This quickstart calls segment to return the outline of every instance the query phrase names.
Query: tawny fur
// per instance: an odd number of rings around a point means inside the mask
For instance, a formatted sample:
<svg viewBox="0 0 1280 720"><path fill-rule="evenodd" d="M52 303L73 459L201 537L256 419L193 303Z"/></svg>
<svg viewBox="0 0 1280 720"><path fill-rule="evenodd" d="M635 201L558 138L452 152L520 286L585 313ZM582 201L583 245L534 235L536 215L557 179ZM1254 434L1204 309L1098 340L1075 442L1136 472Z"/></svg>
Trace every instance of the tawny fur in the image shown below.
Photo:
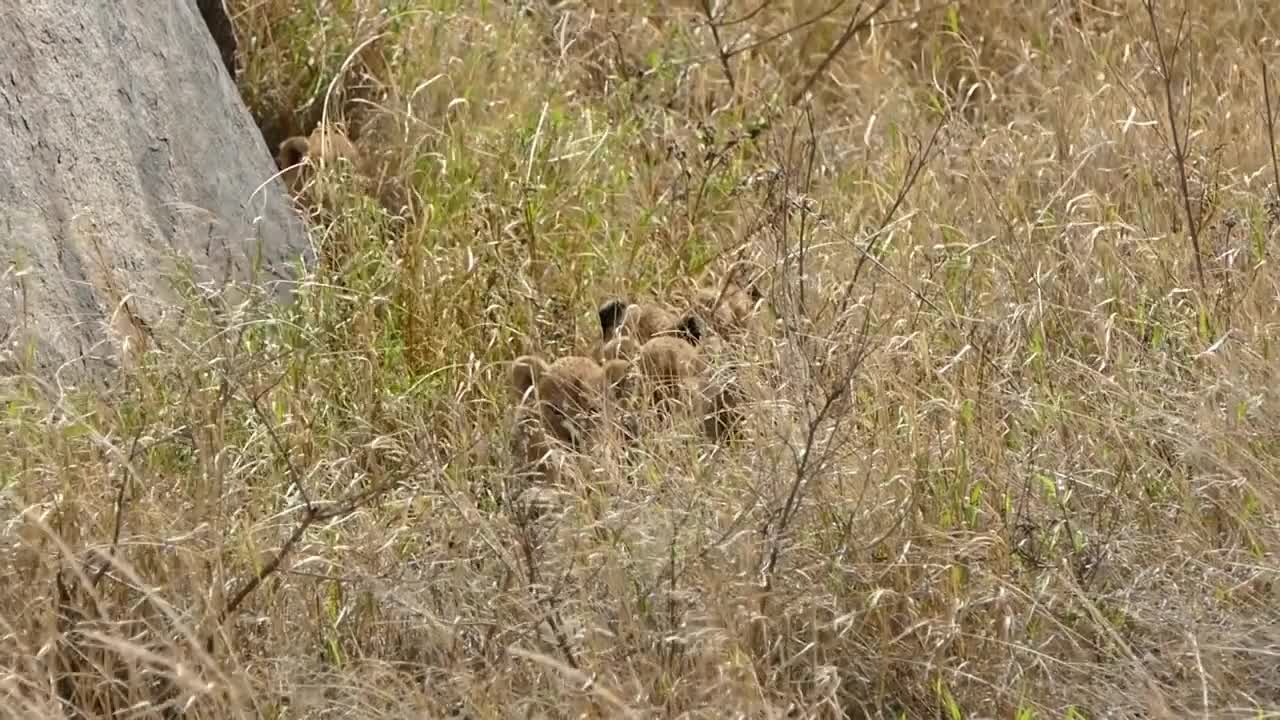
<svg viewBox="0 0 1280 720"><path fill-rule="evenodd" d="M511 449L521 474L533 475L544 481L555 483L559 478L559 470L552 443L548 438L543 428L539 409L535 403L520 403L515 406L512 419Z"/></svg>
<svg viewBox="0 0 1280 720"><path fill-rule="evenodd" d="M697 315L714 335L734 340L754 331L756 319L762 296L757 285L758 281L750 278L748 264L744 261L738 261L720 278L695 290L687 305L687 314Z"/></svg>
<svg viewBox="0 0 1280 720"><path fill-rule="evenodd" d="M669 333L677 326L678 317L662 306L650 303L630 303L616 298L601 306L599 313L602 335L602 342L608 342L616 337L631 337L642 343L653 337Z"/></svg>
<svg viewBox="0 0 1280 720"><path fill-rule="evenodd" d="M584 449L590 436L598 429L607 402L622 395L630 364L622 360L606 361L603 365L587 357L565 356L550 364L536 356L523 356L515 361L512 370L513 389L522 402L533 402L538 409L543 431L551 437L578 450Z"/></svg>
<svg viewBox="0 0 1280 720"><path fill-rule="evenodd" d="M740 385L734 377L721 373L708 373L700 380L699 391L700 404L699 409L701 414L704 434L714 443L724 443L736 438L743 416L744 394Z"/></svg>
<svg viewBox="0 0 1280 720"><path fill-rule="evenodd" d="M340 128L331 124L323 124L316 127L309 136L293 136L281 142L276 158L277 167L282 171L282 177L291 190L296 191L306 179L306 166L319 164L331 166L341 162L348 162L354 171L359 171L362 167L362 156Z"/></svg>
<svg viewBox="0 0 1280 720"><path fill-rule="evenodd" d="M602 362L618 360L632 362L638 355L642 346L635 338L628 336L621 336L613 339L599 347L595 353L595 360Z"/></svg>
<svg viewBox="0 0 1280 720"><path fill-rule="evenodd" d="M663 410L671 411L673 403L684 403L701 417L704 434L713 442L725 442L733 437L741 418L742 393L732 374L713 367L703 354L701 348L707 338L702 324L694 314L683 316L671 334L655 337L642 345L629 338L618 338L605 346L601 353L606 357L628 360L637 368L656 405Z"/></svg>
<svg viewBox="0 0 1280 720"><path fill-rule="evenodd" d="M697 313L718 335L732 337L747 331L755 311L756 302L751 293L734 281L728 281L719 287L713 288L701 288L695 293L692 311Z"/></svg>
<svg viewBox="0 0 1280 720"><path fill-rule="evenodd" d="M686 316L665 334L654 337L643 343L630 336L617 337L602 346L600 353L602 360L614 362L628 362L637 373L643 387L656 406L665 411L670 411L673 403L681 403L694 410L701 410L705 403L704 391L709 389L710 368L697 347L702 335L701 323L694 316Z"/></svg>
<svg viewBox="0 0 1280 720"><path fill-rule="evenodd" d="M635 360L635 365L653 390L655 402L666 403L679 399L686 399L696 392L695 382L707 369L706 363L693 345L683 338L667 335L652 338L641 346Z"/></svg>

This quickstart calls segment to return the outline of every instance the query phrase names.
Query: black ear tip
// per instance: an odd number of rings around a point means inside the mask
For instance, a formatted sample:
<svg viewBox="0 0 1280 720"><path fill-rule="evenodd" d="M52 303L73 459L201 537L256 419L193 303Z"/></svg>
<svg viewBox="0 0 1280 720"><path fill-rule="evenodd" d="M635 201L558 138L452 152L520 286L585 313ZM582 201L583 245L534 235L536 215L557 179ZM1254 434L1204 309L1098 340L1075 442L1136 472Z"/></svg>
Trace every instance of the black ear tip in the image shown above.
<svg viewBox="0 0 1280 720"><path fill-rule="evenodd" d="M608 301L601 305L599 311L599 318L603 335L607 342L614 328L621 322L626 310L626 305L625 301L616 298Z"/></svg>
<svg viewBox="0 0 1280 720"><path fill-rule="evenodd" d="M676 328L677 334L692 344L696 345L701 340L703 333L702 323L697 315L690 313L681 318Z"/></svg>

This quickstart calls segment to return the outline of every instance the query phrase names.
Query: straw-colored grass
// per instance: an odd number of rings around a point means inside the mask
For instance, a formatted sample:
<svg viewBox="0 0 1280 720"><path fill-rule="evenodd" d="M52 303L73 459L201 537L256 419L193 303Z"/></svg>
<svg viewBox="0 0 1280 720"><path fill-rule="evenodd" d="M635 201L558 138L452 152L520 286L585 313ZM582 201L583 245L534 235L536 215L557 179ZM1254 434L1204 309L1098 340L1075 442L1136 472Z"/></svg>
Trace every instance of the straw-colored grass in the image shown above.
<svg viewBox="0 0 1280 720"><path fill-rule="evenodd" d="M0 380L0 714L8 717L361 718L421 717L952 718L1280 718L1280 278L1270 256L1280 239L1280 204L1267 104L1278 113L1280 3L1192 3L1156 2L1154 20L1140 2L917 3L798 0L691 2L453 2L449 0L235 0L244 97L272 144L325 118L345 123L372 167L363 181L335 168L311 225L318 258L285 308L252 291L186 286L181 334L156 344L110 395L58 394L32 377ZM509 362L519 355L584 353L599 334L594 308L606 297L672 298L741 259L756 267L765 298L758 332L724 352L751 398L739 441L715 448L688 419L642 415L643 439L565 457L561 482L548 488L518 474L511 453Z"/></svg>

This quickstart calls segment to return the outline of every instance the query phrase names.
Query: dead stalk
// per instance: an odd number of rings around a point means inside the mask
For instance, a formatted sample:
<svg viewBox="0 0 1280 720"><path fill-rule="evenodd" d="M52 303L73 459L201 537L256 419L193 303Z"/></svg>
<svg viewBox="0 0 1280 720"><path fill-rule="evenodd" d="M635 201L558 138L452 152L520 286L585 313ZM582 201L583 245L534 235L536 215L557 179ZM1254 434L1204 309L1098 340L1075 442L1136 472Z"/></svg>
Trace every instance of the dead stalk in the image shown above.
<svg viewBox="0 0 1280 720"><path fill-rule="evenodd" d="M1156 50L1155 54L1161 78L1165 104L1166 118L1169 128L1169 146L1177 172L1180 193L1190 241L1195 258L1196 272L1202 292L1207 290L1207 285L1200 242L1201 228L1200 219L1193 210L1187 169L1190 146L1190 125L1192 106L1190 87L1194 79L1191 73L1187 72L1185 100L1186 116L1180 129L1178 119L1178 108L1174 96L1172 69L1183 49L1183 45L1186 40L1187 10L1185 5L1179 19L1172 45L1167 48L1162 40L1157 14L1157 0L1143 0Z"/></svg>

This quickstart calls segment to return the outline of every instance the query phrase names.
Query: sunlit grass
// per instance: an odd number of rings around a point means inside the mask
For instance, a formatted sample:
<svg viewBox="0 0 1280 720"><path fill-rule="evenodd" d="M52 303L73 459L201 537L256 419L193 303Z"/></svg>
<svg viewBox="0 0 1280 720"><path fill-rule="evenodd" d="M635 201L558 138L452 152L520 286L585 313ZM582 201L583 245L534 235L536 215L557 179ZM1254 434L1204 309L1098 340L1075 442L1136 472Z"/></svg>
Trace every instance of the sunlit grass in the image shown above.
<svg viewBox="0 0 1280 720"><path fill-rule="evenodd" d="M323 176L340 201L312 215L317 261L284 308L259 295L184 284L181 333L156 345L111 394L61 394L33 377L3 380L0 443L2 689L13 717L156 715L168 703L197 718L613 716L726 717L1268 717L1280 711L1275 629L1280 623L1277 277L1269 262L1279 223L1259 64L1274 59L1275 9L1192 6L1173 92L1192 139L1186 171L1207 280L1196 271L1147 18L1140 5L1034 2L1018 7L891 3L829 63L806 101L793 101L863 2L726 59L731 83L700 4L261 2L232 3L245 55L241 91L268 136L306 132L324 115L347 123L377 182ZM585 353L599 334L595 308L604 297L675 298L742 258L759 270L766 303L755 335L723 351L752 400L739 441L714 448L688 423L647 418L642 441L566 458L560 485L543 489L519 476L511 456L509 362L522 353ZM828 3L780 0L719 31L721 47L764 40L831 7ZM730 1L714 11L732 21L757 5ZM1160 10L1171 39L1178 10ZM386 202L389 182L410 202Z"/></svg>

